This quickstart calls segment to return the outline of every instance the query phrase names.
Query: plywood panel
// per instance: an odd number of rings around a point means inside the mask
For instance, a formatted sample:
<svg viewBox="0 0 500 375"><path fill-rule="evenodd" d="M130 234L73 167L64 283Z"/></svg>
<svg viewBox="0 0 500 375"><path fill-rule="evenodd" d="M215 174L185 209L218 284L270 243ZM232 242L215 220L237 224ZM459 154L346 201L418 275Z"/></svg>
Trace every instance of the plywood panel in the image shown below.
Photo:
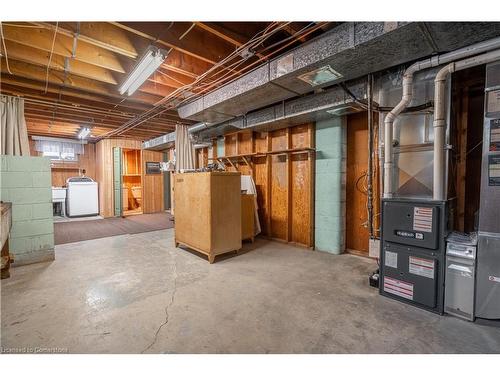
<svg viewBox="0 0 500 375"><path fill-rule="evenodd" d="M238 133L237 154L240 155L253 153L253 132L249 131L246 131Z"/></svg>
<svg viewBox="0 0 500 375"><path fill-rule="evenodd" d="M162 152L155 151L143 150L142 154L143 166L143 176L142 180L143 186L143 213L152 213L164 211L164 193L163 189L164 183L163 174L148 175L145 168L146 162L159 162L163 161L163 156Z"/></svg>
<svg viewBox="0 0 500 375"><path fill-rule="evenodd" d="M271 137L271 150L274 151L284 150L288 149L288 139L287 135L288 131L287 129L279 129L281 130L276 130L270 133Z"/></svg>
<svg viewBox="0 0 500 375"><path fill-rule="evenodd" d="M255 151L257 153L264 153L271 150L268 150L268 132L256 132L254 133Z"/></svg>
<svg viewBox="0 0 500 375"><path fill-rule="evenodd" d="M288 184L287 159L287 155L271 155L271 166L272 164L271 176L271 237L281 239L287 241L288 239Z"/></svg>
<svg viewBox="0 0 500 375"><path fill-rule="evenodd" d="M346 192L346 248L367 254L369 234L368 230L365 226L368 218L367 207L366 180L366 175L368 167L368 138L367 117L365 112L348 116L347 127L347 169Z"/></svg>
<svg viewBox="0 0 500 375"><path fill-rule="evenodd" d="M311 212L310 208L312 203L311 201L310 176L309 157L308 153L302 153L298 154L292 154L290 157L291 166L290 191L291 203L290 201L291 213L291 241L298 243L305 244L308 246L313 246L310 242L312 229L310 224L311 222Z"/></svg>
<svg viewBox="0 0 500 375"><path fill-rule="evenodd" d="M229 134L225 135L224 143L225 151L224 155L226 156L230 156L237 155L237 140L238 138L237 133L232 133L234 134Z"/></svg>
<svg viewBox="0 0 500 375"><path fill-rule="evenodd" d="M313 176L314 166L313 159L314 153L303 150L314 146L314 123L308 123L296 127L281 129L271 132L251 132L245 131L238 133L236 138L233 133L225 136L225 147L226 155L232 155L257 154L248 159L250 166L245 163L241 158L231 160L241 174L253 174L257 190L257 197L259 218L263 235L312 247L313 243L313 222L314 180ZM236 170L226 162L227 169L231 171ZM274 155L268 152L284 151ZM300 152L292 153L299 148Z"/></svg>
<svg viewBox="0 0 500 375"><path fill-rule="evenodd" d="M302 148L311 147L311 138L310 140L311 133L308 131L312 124L303 124L290 128L291 140L291 145L290 145L292 149L298 149Z"/></svg>
<svg viewBox="0 0 500 375"><path fill-rule="evenodd" d="M261 157L255 157L254 159L255 181L257 193L258 211L262 234L266 235L270 235L269 228L268 224L270 219L270 206L268 198L269 189L268 176L268 165L266 155Z"/></svg>

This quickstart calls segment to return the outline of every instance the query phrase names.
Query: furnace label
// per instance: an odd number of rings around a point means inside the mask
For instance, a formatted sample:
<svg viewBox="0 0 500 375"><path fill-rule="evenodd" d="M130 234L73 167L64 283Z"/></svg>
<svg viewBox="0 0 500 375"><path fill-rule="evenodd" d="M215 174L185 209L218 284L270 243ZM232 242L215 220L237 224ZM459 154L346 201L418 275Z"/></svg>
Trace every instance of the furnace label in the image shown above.
<svg viewBox="0 0 500 375"><path fill-rule="evenodd" d="M413 230L415 231L428 232L432 232L433 218L433 212L432 208L424 207L414 207L413 224Z"/></svg>
<svg viewBox="0 0 500 375"><path fill-rule="evenodd" d="M397 268L398 254L394 252L386 251L385 252L385 258L384 262L385 266L395 268Z"/></svg>
<svg viewBox="0 0 500 375"><path fill-rule="evenodd" d="M488 155L488 172L489 186L500 186L500 155Z"/></svg>
<svg viewBox="0 0 500 375"><path fill-rule="evenodd" d="M490 121L490 145L489 150L492 151L500 151L500 119L493 119L491 120Z"/></svg>
<svg viewBox="0 0 500 375"><path fill-rule="evenodd" d="M413 300L413 284L385 276L384 279L384 291L404 298L406 299Z"/></svg>
<svg viewBox="0 0 500 375"><path fill-rule="evenodd" d="M412 256L409 256L409 272L416 275L426 277L434 280L435 270L435 263L433 260L429 260Z"/></svg>

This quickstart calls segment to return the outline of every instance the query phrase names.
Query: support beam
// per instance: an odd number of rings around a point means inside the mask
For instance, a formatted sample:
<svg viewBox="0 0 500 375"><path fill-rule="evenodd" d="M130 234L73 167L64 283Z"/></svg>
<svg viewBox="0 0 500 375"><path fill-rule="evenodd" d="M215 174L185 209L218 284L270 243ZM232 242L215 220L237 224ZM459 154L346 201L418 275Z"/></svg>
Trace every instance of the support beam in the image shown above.
<svg viewBox="0 0 500 375"><path fill-rule="evenodd" d="M214 23L204 22L195 22L196 26L216 36L237 47L239 47L244 44L247 40L242 36L228 30Z"/></svg>
<svg viewBox="0 0 500 375"><path fill-rule="evenodd" d="M70 74L66 75L62 72L49 70L48 78L48 82L59 86L63 86L88 92L107 96L115 98L122 98L117 91L115 94L116 88L100 82L85 78L76 76ZM10 69L13 75L38 81L45 83L47 77L46 70L42 67L22 62L14 61L10 61ZM127 98L128 100L142 102L152 104L156 102L161 98L161 94L150 95L152 89L148 85L151 83L147 83L140 88L146 90L150 93L137 92ZM1 60L1 72L7 75L8 73L4 59Z"/></svg>
<svg viewBox="0 0 500 375"><path fill-rule="evenodd" d="M195 28L188 33L184 38L179 39L187 30L192 24L188 22L174 22L172 26L167 23L153 24L142 22L125 22L123 23L113 22L113 25L117 26L167 47L172 48L178 51L214 65L232 52L231 48L223 43L220 43L220 39Z"/></svg>
<svg viewBox="0 0 500 375"><path fill-rule="evenodd" d="M49 61L50 52L35 48L22 45L18 43L7 40L6 45L9 61L15 60L45 67ZM101 67L76 60L71 59L68 65L68 73L106 83L115 85L118 83L109 70ZM65 62L67 58L59 55L53 55L50 61L50 69L63 72L65 69Z"/></svg>
<svg viewBox="0 0 500 375"><path fill-rule="evenodd" d="M12 41L29 47L41 49L48 52L52 51L52 45L54 38L54 31L45 28L35 29L30 29L4 25L3 27L4 39ZM80 61L121 73L127 72L124 65L114 53L105 49L88 43L83 41L78 41L74 59ZM53 53L63 57L72 57L73 45L73 37L58 33L55 39Z"/></svg>

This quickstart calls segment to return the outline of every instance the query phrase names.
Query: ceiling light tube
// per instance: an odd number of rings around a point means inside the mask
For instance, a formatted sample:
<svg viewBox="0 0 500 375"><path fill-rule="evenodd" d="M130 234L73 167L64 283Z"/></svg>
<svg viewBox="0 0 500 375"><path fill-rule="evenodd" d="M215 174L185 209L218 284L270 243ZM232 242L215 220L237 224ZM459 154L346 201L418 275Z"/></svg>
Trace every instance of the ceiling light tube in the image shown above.
<svg viewBox="0 0 500 375"><path fill-rule="evenodd" d="M153 46L150 46L147 50L119 88L119 93L122 95L126 93L129 96L133 94L158 68L166 59L168 52Z"/></svg>

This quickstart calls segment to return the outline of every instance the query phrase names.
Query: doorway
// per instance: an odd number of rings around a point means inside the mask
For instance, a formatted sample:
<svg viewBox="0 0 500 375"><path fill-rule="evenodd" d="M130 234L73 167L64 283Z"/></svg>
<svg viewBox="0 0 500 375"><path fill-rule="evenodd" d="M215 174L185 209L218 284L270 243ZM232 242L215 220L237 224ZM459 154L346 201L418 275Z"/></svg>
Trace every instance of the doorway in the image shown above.
<svg viewBox="0 0 500 375"><path fill-rule="evenodd" d="M123 216L135 215L143 213L142 188L142 169L141 150L135 149L122 149L122 204Z"/></svg>

